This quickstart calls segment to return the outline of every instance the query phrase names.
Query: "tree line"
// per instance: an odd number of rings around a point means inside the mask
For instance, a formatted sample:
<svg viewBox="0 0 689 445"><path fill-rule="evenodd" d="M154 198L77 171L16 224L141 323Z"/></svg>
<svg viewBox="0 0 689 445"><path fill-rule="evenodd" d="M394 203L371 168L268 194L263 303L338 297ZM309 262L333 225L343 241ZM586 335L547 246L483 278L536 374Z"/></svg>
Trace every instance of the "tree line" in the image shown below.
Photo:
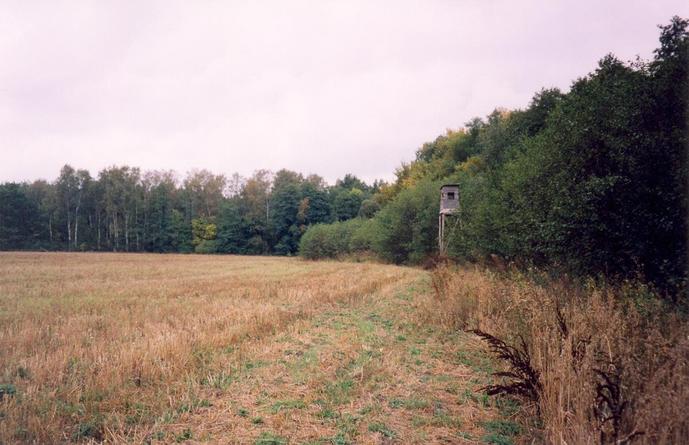
<svg viewBox="0 0 689 445"><path fill-rule="evenodd" d="M457 182L460 186L460 213L450 224L449 256L462 260L478 260L494 255L524 266L537 266L579 274L640 278L668 289L687 289L688 144L689 42L688 21L675 16L668 25L660 27L660 43L651 61L639 60L624 63L610 54L601 59L595 71L574 81L567 93L554 89L539 90L525 109L511 110L497 109L484 119L478 118L421 146L412 162L399 167L394 183L383 186L373 198L383 207L371 221L354 223L345 228L342 224L313 226L302 239L301 253L308 258L346 254L365 247L382 258L397 263L417 263L437 252L437 219L440 184Z"/></svg>
<svg viewBox="0 0 689 445"><path fill-rule="evenodd" d="M182 181L174 171L143 171L129 166L115 166L104 169L94 178L89 171L65 165L54 182L39 180L28 183L0 183L0 250L34 249L87 251L235 253L244 254L296 254L300 237L309 225L351 219L358 216L371 216L379 208L371 198L381 186L380 182L369 185L352 175L347 175L331 187L318 175L305 176L296 172L281 170L274 174L265 170L256 171L250 178L243 178L236 174L229 177L203 170L189 172Z"/></svg>

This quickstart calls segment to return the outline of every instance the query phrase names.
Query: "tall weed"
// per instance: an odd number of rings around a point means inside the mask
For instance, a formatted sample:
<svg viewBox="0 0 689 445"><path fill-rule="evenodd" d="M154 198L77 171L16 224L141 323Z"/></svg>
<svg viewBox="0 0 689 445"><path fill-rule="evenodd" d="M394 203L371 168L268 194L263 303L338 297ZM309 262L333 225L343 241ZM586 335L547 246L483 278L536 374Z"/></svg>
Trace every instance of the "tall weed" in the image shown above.
<svg viewBox="0 0 689 445"><path fill-rule="evenodd" d="M442 267L433 272L431 297L426 301L426 318L450 328L472 330L482 338L505 364L505 370L497 373L498 383L485 389L489 392L520 394L536 401L537 413L542 419L545 438L551 443L682 443L689 435L689 419L683 411L689 404L689 325L685 318L663 305L645 286L631 282L615 286L593 281L576 282L565 277L553 279L511 271L499 274L477 268Z"/></svg>

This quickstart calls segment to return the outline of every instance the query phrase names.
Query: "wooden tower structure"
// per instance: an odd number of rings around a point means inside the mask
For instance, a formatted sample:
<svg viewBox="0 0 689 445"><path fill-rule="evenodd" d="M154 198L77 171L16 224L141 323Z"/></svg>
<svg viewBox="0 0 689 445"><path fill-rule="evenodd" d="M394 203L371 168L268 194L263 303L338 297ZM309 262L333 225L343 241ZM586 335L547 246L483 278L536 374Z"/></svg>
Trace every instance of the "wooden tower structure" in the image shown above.
<svg viewBox="0 0 689 445"><path fill-rule="evenodd" d="M450 227L449 231L453 230L457 225L459 218L459 184L446 184L441 186L440 191L439 229L438 237L439 247L439 254L443 256L446 252L448 239L448 223L450 223Z"/></svg>

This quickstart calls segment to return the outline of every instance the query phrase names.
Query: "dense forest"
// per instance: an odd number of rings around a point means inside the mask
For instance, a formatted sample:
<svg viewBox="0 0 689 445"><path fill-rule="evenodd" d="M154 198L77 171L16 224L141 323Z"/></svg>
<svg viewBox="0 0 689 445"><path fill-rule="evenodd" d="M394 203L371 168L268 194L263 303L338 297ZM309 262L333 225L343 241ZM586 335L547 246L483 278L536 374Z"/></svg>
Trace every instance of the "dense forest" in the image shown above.
<svg viewBox="0 0 689 445"><path fill-rule="evenodd" d="M687 118L689 47L688 21L674 17L669 25L661 27L660 43L651 61L637 60L626 63L609 54L601 59L595 71L573 82L568 93L549 88L537 92L527 108L519 110L497 109L484 119L474 119L458 130L450 131L418 149L415 160L397 169L395 183L382 187L373 200L382 207L372 220L314 226L302 238L302 254L311 258L336 255L370 248L382 258L397 263L416 263L437 252L438 187L444 183L460 183L460 215L453 223L447 254L458 259L478 260L495 255L521 266L535 266L577 274L642 279L681 295L687 284L688 135Z"/></svg>
<svg viewBox="0 0 689 445"><path fill-rule="evenodd" d="M282 170L274 174L259 170L251 178L228 177L203 170L190 172L182 181L171 171L142 172L137 168L117 165L100 171L97 176L65 164L55 182L7 183L0 185L0 249L92 250L261 254L294 254L300 251L307 258L333 257L357 251L370 251L385 260L397 263L418 263L437 253L438 186L446 182L460 183L461 213L452 226L448 255L458 259L477 260L493 254L521 265L546 266L578 273L641 278L669 288L685 288L687 264L687 113L689 45L687 21L677 17L661 28L660 43L652 60L621 61L611 54L604 57L593 72L573 82L568 92L546 88L536 93L528 107L518 110L497 109L485 118L476 118L417 149L415 160L398 168L395 182L367 184L350 174L329 187L321 177Z"/></svg>
<svg viewBox="0 0 689 445"><path fill-rule="evenodd" d="M30 183L7 183L0 185L0 249L93 250L140 252L176 252L262 254L296 254L300 237L308 225L350 219L360 216L371 216L378 209L371 199L381 184L368 185L352 175L347 175L333 186L328 186L321 177L314 175L306 177L296 172L281 170L274 174L262 169L249 178L243 178L236 174L231 177L202 170L189 172L182 181L174 171L157 171L141 172L138 168L115 166L101 170L95 178L86 170L77 170L65 164L56 180L51 183L41 180Z"/></svg>

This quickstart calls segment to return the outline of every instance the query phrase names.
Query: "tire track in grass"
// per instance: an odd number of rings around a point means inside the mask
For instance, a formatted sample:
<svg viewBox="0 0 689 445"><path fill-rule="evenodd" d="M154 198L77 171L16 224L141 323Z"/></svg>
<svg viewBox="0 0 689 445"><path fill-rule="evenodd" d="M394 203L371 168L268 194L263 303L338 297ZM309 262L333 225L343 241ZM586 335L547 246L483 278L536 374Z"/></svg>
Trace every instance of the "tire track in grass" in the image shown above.
<svg viewBox="0 0 689 445"><path fill-rule="evenodd" d="M150 438L163 442L170 441L252 444L382 444L485 443L510 444L518 431L513 422L504 419L505 409L476 391L490 379L493 363L483 354L474 338L466 334L441 332L434 327L421 325L415 315L415 300L423 289L423 282L416 278L385 286L369 297L335 304L311 319L299 321L284 331L249 347L243 346L242 364L222 388L203 396L209 405L181 415L174 424L160 424Z"/></svg>

